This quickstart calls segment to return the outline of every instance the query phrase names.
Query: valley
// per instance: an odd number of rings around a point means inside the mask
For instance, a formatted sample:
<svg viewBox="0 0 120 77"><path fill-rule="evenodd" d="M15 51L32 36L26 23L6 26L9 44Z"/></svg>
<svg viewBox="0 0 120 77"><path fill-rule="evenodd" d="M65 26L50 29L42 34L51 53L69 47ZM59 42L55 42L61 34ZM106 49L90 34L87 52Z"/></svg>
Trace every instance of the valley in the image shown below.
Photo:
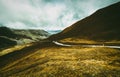
<svg viewBox="0 0 120 77"><path fill-rule="evenodd" d="M0 77L120 77L120 24L119 20L120 16L120 2L111 5L98 10L89 16L85 18L74 23L70 26L61 31L62 30L52 31L47 31L40 29L37 30L33 29L14 29L7 27L0 27Z"/></svg>

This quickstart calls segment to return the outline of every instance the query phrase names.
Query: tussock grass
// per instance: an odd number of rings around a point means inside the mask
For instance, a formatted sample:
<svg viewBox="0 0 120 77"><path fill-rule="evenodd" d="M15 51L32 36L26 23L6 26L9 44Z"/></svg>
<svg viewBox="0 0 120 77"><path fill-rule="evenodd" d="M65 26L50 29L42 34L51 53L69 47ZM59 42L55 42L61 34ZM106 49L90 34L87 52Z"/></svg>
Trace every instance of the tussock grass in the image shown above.
<svg viewBox="0 0 120 77"><path fill-rule="evenodd" d="M1 77L9 77L7 76L14 77L119 77L120 75L120 50L116 49L106 48L91 48L73 47L60 47L52 46L54 47L49 47L37 50L36 52L25 57L21 59L14 62L14 64L12 63L0 69L0 71Z"/></svg>
<svg viewBox="0 0 120 77"><path fill-rule="evenodd" d="M0 56L2 56L12 52L18 50L20 50L26 47L32 45L30 44L26 44L22 45L17 45L13 47L8 48L6 49L0 50Z"/></svg>

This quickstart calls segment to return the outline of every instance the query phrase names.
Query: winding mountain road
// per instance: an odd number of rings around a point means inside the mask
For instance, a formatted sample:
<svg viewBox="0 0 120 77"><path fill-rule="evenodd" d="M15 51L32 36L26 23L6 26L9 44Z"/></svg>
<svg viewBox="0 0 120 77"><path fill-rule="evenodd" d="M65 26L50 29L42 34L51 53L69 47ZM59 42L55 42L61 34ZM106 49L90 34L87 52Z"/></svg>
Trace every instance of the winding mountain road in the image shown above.
<svg viewBox="0 0 120 77"><path fill-rule="evenodd" d="M53 43L59 46L64 46L68 47L75 46L88 47L102 47L115 48L120 49L120 46L113 46L101 45L74 45L64 44L56 41L52 41Z"/></svg>

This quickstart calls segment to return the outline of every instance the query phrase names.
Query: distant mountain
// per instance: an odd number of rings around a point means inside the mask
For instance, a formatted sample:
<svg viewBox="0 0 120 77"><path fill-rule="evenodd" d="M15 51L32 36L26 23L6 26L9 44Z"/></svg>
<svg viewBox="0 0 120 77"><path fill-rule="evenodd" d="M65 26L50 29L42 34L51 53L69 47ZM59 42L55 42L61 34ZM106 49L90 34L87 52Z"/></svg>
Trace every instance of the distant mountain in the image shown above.
<svg viewBox="0 0 120 77"><path fill-rule="evenodd" d="M35 40L36 39L40 39L38 40L43 39L49 36L51 34L46 31L42 30L41 30L27 29L28 30L24 29L19 30L15 29L12 29L13 32L18 35L22 35L21 38L23 35L24 39L25 37L31 39Z"/></svg>
<svg viewBox="0 0 120 77"><path fill-rule="evenodd" d="M120 2L117 3L112 5L101 9L97 11L91 15L75 23L69 27L68 27L61 32L57 34L55 34L49 37L48 39L51 40L58 40L70 37L75 37L85 39L100 40L120 40Z"/></svg>
<svg viewBox="0 0 120 77"><path fill-rule="evenodd" d="M22 29L24 30L12 29L5 27L0 27L0 46L1 44L0 48L14 45L19 44L23 44L27 43L36 42L46 38L50 35L49 33L43 30L26 30Z"/></svg>

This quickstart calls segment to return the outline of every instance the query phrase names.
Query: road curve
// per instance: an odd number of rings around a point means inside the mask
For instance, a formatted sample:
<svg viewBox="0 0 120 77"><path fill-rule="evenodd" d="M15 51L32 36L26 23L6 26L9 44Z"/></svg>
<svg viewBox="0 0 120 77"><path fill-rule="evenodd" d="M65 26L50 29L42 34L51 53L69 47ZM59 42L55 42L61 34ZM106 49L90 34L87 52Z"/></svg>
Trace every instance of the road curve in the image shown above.
<svg viewBox="0 0 120 77"><path fill-rule="evenodd" d="M56 41L51 41L55 44L61 46L69 46L67 47L72 46L74 45L71 45L60 43Z"/></svg>
<svg viewBox="0 0 120 77"><path fill-rule="evenodd" d="M111 48L115 48L120 49L120 46L111 46L99 45L74 45L64 44L56 41L52 41L53 43L59 46L64 46L68 47L75 46L88 47L104 47Z"/></svg>

